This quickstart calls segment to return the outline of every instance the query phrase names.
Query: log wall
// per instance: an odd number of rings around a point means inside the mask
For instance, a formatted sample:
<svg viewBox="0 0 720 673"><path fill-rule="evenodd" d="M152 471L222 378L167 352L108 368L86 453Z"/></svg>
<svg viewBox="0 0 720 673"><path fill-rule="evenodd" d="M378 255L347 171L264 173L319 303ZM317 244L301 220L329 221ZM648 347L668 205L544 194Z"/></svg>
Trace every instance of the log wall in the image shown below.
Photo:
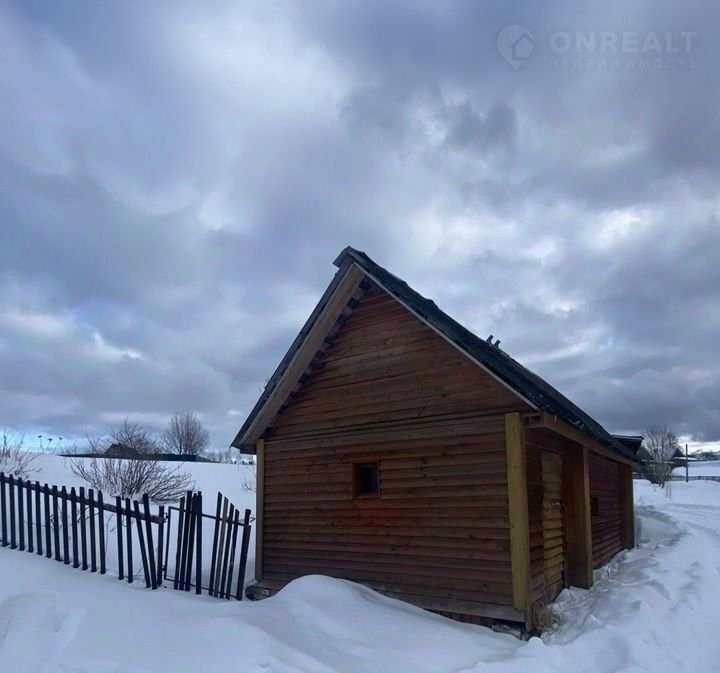
<svg viewBox="0 0 720 673"><path fill-rule="evenodd" d="M617 553L623 549L623 513L621 505L621 463L591 453L589 467L591 508L591 520L593 559L593 567L597 568L605 564Z"/></svg>
<svg viewBox="0 0 720 673"><path fill-rule="evenodd" d="M447 613L523 620L512 604L504 412L527 410L526 404L380 290L371 290L353 311L305 382L265 434L264 455L263 585L274 589L303 574L318 573L351 579L426 608ZM378 461L380 478L380 497L353 497L353 463Z"/></svg>

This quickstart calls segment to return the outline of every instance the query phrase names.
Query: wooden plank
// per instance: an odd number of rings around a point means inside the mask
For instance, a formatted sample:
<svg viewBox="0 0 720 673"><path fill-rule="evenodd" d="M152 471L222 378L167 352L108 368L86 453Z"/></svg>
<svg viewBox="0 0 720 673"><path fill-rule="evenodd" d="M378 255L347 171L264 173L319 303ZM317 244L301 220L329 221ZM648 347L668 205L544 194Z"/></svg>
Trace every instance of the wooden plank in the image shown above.
<svg viewBox="0 0 720 673"><path fill-rule="evenodd" d="M47 483L45 483L43 487L44 504L45 536L45 554L47 558L51 558L52 553L51 550L51 523L50 500L50 491Z"/></svg>
<svg viewBox="0 0 720 673"><path fill-rule="evenodd" d="M60 521L60 515L58 501L58 491L57 486L53 485L52 488L53 514L53 541L55 553L54 557L57 562L61 561L60 548L60 531L59 527Z"/></svg>
<svg viewBox="0 0 720 673"><path fill-rule="evenodd" d="M258 582L262 581L263 575L263 541L264 530L263 526L264 520L265 494L265 440L261 438L257 440L256 445L256 519L255 523L256 531L255 576L255 578Z"/></svg>
<svg viewBox="0 0 720 673"><path fill-rule="evenodd" d="M66 487L62 485L61 492L62 530L63 556L63 560L66 565L70 564L69 541L68 518L68 495Z"/></svg>
<svg viewBox="0 0 720 673"><path fill-rule="evenodd" d="M80 510L81 542L82 570L88 570L87 555L86 507L86 500L84 487L79 487Z"/></svg>
<svg viewBox="0 0 720 673"><path fill-rule="evenodd" d="M105 522L104 517L105 507L103 499L103 495L101 491L98 491L97 497L98 501L98 519L99 541L100 574L106 574L106 554L105 531Z"/></svg>
<svg viewBox="0 0 720 673"><path fill-rule="evenodd" d="M182 574L181 569L181 565L183 557L182 547L184 524L186 495L181 498L178 508L178 517L176 541L175 567L174 572L173 588L177 590L181 589L181 578Z"/></svg>
<svg viewBox="0 0 720 673"><path fill-rule="evenodd" d="M236 592L236 600L242 600L244 595L245 577L249 544L251 528L250 521L250 517L251 513L249 509L245 509L243 521L243 528L241 546L241 551Z"/></svg>
<svg viewBox="0 0 720 673"><path fill-rule="evenodd" d="M95 495L93 489L88 489L88 500L89 522L89 538L90 546L91 564L90 568L92 573L97 572L96 530L96 526L95 513L96 509L95 504Z"/></svg>
<svg viewBox="0 0 720 673"><path fill-rule="evenodd" d="M78 528L77 521L78 513L77 494L74 486L70 491L70 500L71 510L70 508L71 524L72 545L73 553L73 567L76 568L80 567L78 536Z"/></svg>
<svg viewBox="0 0 720 673"><path fill-rule="evenodd" d="M238 531L240 526L239 521L239 510L236 509L234 513L232 528L232 536L230 556L229 566L227 574L227 578L224 593L226 598L230 599L232 595L232 583L237 541Z"/></svg>
<svg viewBox="0 0 720 673"><path fill-rule="evenodd" d="M202 570L203 554L202 556L203 541L202 534L203 514L202 493L198 492L195 497L196 499L197 521L196 526L196 575L195 579L196 589L196 594L199 595L202 593Z"/></svg>
<svg viewBox="0 0 720 673"><path fill-rule="evenodd" d="M126 533L127 553L127 577L128 583L133 583L134 579L133 556L132 525L132 516L130 499L126 497L125 502ZM83 559L83 560L85 564L85 559Z"/></svg>
<svg viewBox="0 0 720 673"><path fill-rule="evenodd" d="M19 536L18 544L20 552L25 550L25 527L24 504L24 483L21 478L17 478L16 484L17 486L17 514L18 516L17 525Z"/></svg>
<svg viewBox="0 0 720 673"><path fill-rule="evenodd" d="M532 622L530 590L530 550L526 453L524 420L518 412L505 415L508 482L508 501L509 509L513 602L513 607L525 614L526 628L532 628Z"/></svg>
<svg viewBox="0 0 720 673"><path fill-rule="evenodd" d="M215 578L217 571L217 550L219 538L220 522L223 495L218 491L216 501L216 510L214 527L213 542L211 554L211 566L210 570L208 594L212 597L214 594Z"/></svg>
<svg viewBox="0 0 720 673"><path fill-rule="evenodd" d="M140 510L139 502L134 499L133 504L134 509L133 514L133 518L135 519L143 567L146 588L151 588L151 580L148 560L148 556L142 522L142 516Z"/></svg>
<svg viewBox="0 0 720 673"><path fill-rule="evenodd" d="M150 504L148 494L143 494L143 504L145 529L148 551L148 558L151 586L153 590L158 589L157 576L157 570L155 560L155 552L151 517ZM161 539L159 543L161 546Z"/></svg>
<svg viewBox="0 0 720 673"><path fill-rule="evenodd" d="M164 551L165 539L164 535L165 519L165 506L160 504L158 512L159 521L158 524L158 536L157 559L157 584L159 588L163 583L164 571L163 573L165 563L164 556ZM200 557L198 554L198 566L201 570ZM198 586L200 585L200 581L198 579Z"/></svg>
<svg viewBox="0 0 720 673"><path fill-rule="evenodd" d="M118 560L118 580L124 580L124 560L123 539L122 530L123 526L122 517L122 505L120 497L116 495L116 536Z"/></svg>
<svg viewBox="0 0 720 673"><path fill-rule="evenodd" d="M43 555L42 534L42 519L41 496L41 487L39 481L36 481L34 485L35 505L36 536L36 545L37 553L40 557ZM1 502L0 506L2 506ZM3 540L4 542L4 535Z"/></svg>
<svg viewBox="0 0 720 673"><path fill-rule="evenodd" d="M592 544L589 472L589 452L588 447L570 443L565 456L564 479L564 499L565 507L567 582L571 585L589 589L593 582L593 555Z"/></svg>
<svg viewBox="0 0 720 673"><path fill-rule="evenodd" d="M196 542L195 538L196 534L196 524L199 517L197 507L197 494L193 494L190 499L189 508L187 513L189 521L189 527L187 530L187 535L184 542L186 558L185 567L184 587L185 591L190 591L193 577L192 572L193 560Z"/></svg>
<svg viewBox="0 0 720 673"><path fill-rule="evenodd" d="M28 552L33 553L34 549L33 539L34 535L33 522L33 511L32 488L32 483L28 480L25 485L26 491L27 528L28 543L27 548Z"/></svg>
<svg viewBox="0 0 720 673"><path fill-rule="evenodd" d="M6 478L4 473L0 472L0 513L1 517L0 534L2 547L8 547L7 524L6 493Z"/></svg>

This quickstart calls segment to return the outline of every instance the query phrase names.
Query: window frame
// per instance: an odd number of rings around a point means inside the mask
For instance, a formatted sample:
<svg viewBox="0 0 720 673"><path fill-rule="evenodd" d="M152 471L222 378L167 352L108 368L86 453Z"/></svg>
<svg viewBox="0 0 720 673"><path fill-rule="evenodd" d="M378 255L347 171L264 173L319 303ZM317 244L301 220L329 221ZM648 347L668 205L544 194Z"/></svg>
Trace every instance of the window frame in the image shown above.
<svg viewBox="0 0 720 673"><path fill-rule="evenodd" d="M381 495L381 488L380 465L379 460L365 460L352 463L352 496L354 500L378 499ZM375 473L376 491L364 491L362 487L363 480L361 475L362 469L368 467L372 467Z"/></svg>

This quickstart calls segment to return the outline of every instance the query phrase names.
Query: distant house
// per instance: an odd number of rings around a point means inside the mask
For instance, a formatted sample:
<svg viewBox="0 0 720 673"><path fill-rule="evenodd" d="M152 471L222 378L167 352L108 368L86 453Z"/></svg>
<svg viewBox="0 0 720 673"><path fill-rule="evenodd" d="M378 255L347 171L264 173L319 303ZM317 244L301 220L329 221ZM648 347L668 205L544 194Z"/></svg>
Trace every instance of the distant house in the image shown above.
<svg viewBox="0 0 720 673"><path fill-rule="evenodd" d="M579 407L503 351L493 339L480 339L363 253L347 247L336 260L339 270L276 370L232 444L246 453L257 453L256 585L249 591L256 596L272 594L293 579L306 574L324 574L358 581L389 595L460 620L481 623L503 620L534 626L536 613L566 586L591 587L594 569L634 542L632 452Z"/></svg>
<svg viewBox="0 0 720 673"><path fill-rule="evenodd" d="M104 452L103 456L109 458L137 459L141 457L141 453L136 449L120 443L114 443Z"/></svg>
<svg viewBox="0 0 720 673"><path fill-rule="evenodd" d="M644 445L644 436L613 435L614 438L634 454L637 460L635 467L636 474L643 474L643 466L655 462L655 457L650 454ZM667 461L676 467L685 466L685 456L680 448L676 448L672 450L672 455L667 457Z"/></svg>

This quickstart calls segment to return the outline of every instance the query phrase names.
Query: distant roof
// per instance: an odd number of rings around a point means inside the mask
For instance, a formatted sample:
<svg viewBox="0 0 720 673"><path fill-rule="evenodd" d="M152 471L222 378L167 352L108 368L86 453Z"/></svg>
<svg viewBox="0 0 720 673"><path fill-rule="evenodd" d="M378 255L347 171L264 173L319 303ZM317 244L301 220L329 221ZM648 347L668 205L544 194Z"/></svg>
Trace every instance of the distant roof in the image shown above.
<svg viewBox="0 0 720 673"><path fill-rule="evenodd" d="M351 262L359 267L369 277L464 353L487 369L517 394L524 398L537 408L564 420L581 432L627 458L635 460L634 454L590 416L540 377L523 366L498 347L478 337L441 310L433 301L424 297L414 290L405 282L376 263L366 254L351 247L346 247L333 263L342 269ZM302 335L307 332L310 323L317 318L323 299L316 309L276 371L234 441L233 446L242 446L242 438L281 378L294 353L302 344Z"/></svg>
<svg viewBox="0 0 720 673"><path fill-rule="evenodd" d="M638 450L641 448L644 437L642 436L633 436L613 434L613 437L619 442L633 453L633 455L637 455Z"/></svg>

